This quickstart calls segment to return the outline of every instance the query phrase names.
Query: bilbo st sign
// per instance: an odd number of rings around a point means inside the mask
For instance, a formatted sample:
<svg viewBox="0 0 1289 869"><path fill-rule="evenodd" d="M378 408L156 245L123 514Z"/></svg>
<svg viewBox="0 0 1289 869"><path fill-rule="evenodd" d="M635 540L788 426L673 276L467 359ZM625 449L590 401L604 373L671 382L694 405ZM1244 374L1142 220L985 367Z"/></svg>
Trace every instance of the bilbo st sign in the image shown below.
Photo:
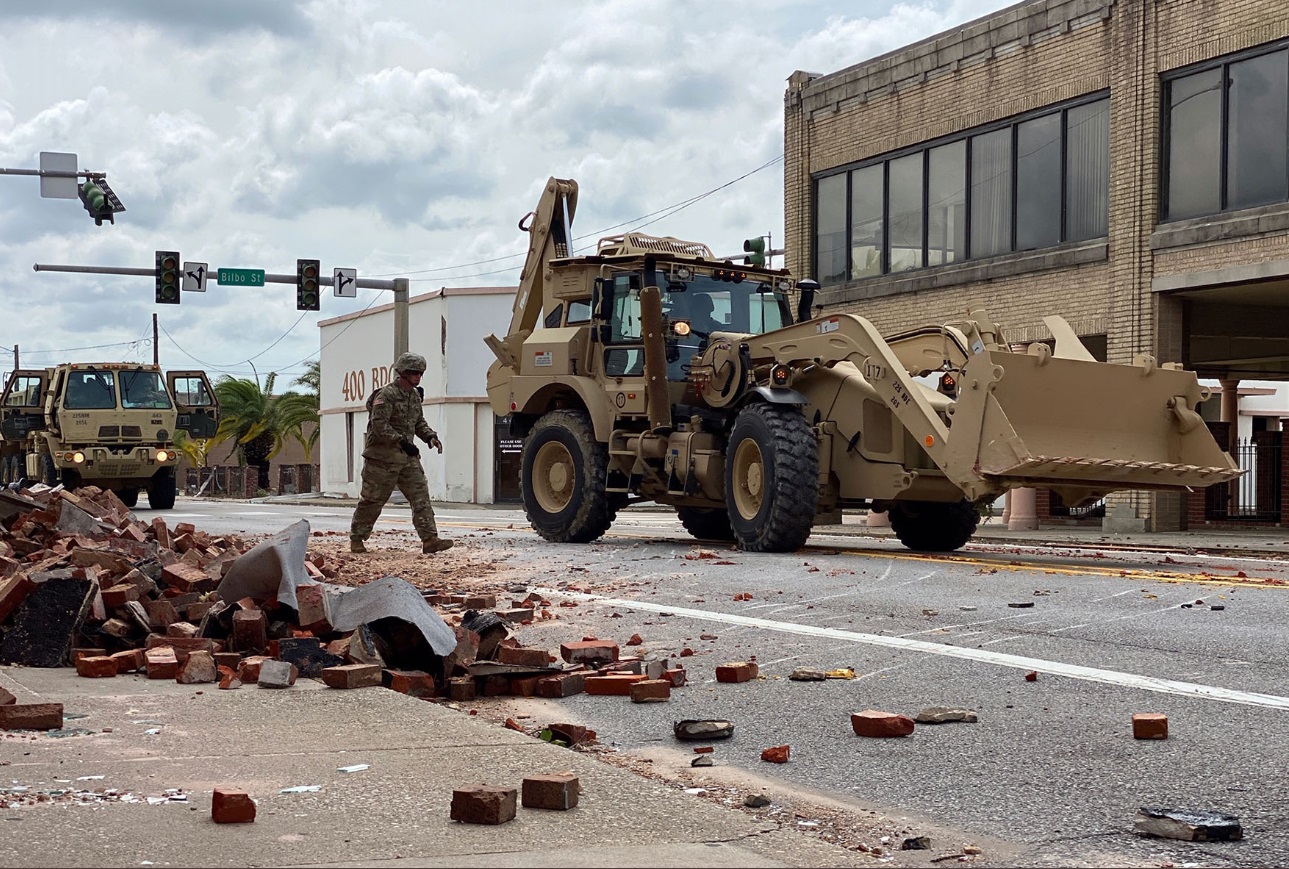
<svg viewBox="0 0 1289 869"><path fill-rule="evenodd" d="M265 271L261 269L251 269L219 268L217 274L217 283L221 285L234 285L260 287L265 286Z"/></svg>

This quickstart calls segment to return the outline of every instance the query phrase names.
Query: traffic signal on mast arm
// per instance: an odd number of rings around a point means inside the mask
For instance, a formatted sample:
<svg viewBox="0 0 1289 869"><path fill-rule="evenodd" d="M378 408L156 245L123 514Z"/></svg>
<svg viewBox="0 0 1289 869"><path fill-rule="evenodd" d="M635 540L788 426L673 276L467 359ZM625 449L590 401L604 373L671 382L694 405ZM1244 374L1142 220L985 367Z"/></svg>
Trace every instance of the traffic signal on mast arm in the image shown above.
<svg viewBox="0 0 1289 869"><path fill-rule="evenodd" d="M169 251L155 251L155 302L159 304L180 304L180 280L181 264L179 252Z"/></svg>
<svg viewBox="0 0 1289 869"><path fill-rule="evenodd" d="M319 275L320 271L320 261L315 259L298 259L296 276L297 296L297 310L304 311L320 311Z"/></svg>
<svg viewBox="0 0 1289 869"><path fill-rule="evenodd" d="M86 211L95 221L96 225L101 225L104 220L114 224L114 217L115 209L108 193L100 183L93 180L86 180L78 189L79 197Z"/></svg>
<svg viewBox="0 0 1289 869"><path fill-rule="evenodd" d="M765 237L747 238L743 243L743 250L749 254L744 260L745 265L756 267L764 267L766 263L766 241Z"/></svg>

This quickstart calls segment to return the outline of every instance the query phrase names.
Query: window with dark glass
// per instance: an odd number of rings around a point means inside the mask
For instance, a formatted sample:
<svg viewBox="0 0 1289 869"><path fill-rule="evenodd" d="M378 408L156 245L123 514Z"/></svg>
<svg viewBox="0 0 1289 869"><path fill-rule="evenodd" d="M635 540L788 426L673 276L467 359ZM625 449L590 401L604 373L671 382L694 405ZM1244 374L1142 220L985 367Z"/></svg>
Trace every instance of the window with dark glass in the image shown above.
<svg viewBox="0 0 1289 869"><path fill-rule="evenodd" d="M1276 48L1220 60L1210 67L1169 79L1165 81L1164 116L1163 195L1162 220L1175 220L1289 201L1289 50L1281 42Z"/></svg>
<svg viewBox="0 0 1289 869"><path fill-rule="evenodd" d="M937 266L1101 237L1107 235L1109 186L1109 98L1104 98L1041 111L989 127L816 179L816 273L823 284ZM848 238L849 256L838 257L837 236Z"/></svg>

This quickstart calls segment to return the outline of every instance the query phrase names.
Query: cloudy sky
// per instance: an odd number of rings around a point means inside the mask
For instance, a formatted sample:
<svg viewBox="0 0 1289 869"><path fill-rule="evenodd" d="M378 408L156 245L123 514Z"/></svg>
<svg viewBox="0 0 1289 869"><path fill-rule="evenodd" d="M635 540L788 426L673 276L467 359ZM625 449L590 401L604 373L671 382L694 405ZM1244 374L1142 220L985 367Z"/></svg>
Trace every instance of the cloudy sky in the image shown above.
<svg viewBox="0 0 1289 869"><path fill-rule="evenodd" d="M323 295L321 313L299 314L290 284L251 289L210 284L205 295L187 294L180 305L155 305L152 278L32 272L33 263L151 268L156 249L179 250L185 260L293 274L297 257L319 258L325 275L334 267L354 267L361 277L409 277L414 295L445 286L514 285L527 245L517 226L550 175L578 180L580 192L574 231L580 249L593 248L597 237L633 228L706 242L719 256L739 250L743 238L772 232L777 247L782 240L782 100L787 78L797 69L829 73L1012 5L1004 0L737 0L432 2L428 0L4 0L0 5L0 168L37 169L40 151L76 153L80 170L103 172L128 210L97 228L77 200L41 199L37 178L0 173L0 373L12 369L15 344L24 368L70 361L152 361L152 313L158 314L160 363L246 377L276 370L285 386L319 353L317 321L393 300L388 292L360 289L355 300Z"/></svg>

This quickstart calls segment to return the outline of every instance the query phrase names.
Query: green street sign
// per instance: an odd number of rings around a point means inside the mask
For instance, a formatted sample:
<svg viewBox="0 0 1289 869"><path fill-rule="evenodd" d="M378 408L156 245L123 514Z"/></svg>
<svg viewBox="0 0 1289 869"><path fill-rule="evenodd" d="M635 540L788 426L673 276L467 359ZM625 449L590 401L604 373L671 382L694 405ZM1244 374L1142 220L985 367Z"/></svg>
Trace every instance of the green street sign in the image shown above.
<svg viewBox="0 0 1289 869"><path fill-rule="evenodd" d="M261 287L265 285L265 271L261 269L244 269L220 268L217 273L217 283L222 285L226 284L246 286Z"/></svg>

